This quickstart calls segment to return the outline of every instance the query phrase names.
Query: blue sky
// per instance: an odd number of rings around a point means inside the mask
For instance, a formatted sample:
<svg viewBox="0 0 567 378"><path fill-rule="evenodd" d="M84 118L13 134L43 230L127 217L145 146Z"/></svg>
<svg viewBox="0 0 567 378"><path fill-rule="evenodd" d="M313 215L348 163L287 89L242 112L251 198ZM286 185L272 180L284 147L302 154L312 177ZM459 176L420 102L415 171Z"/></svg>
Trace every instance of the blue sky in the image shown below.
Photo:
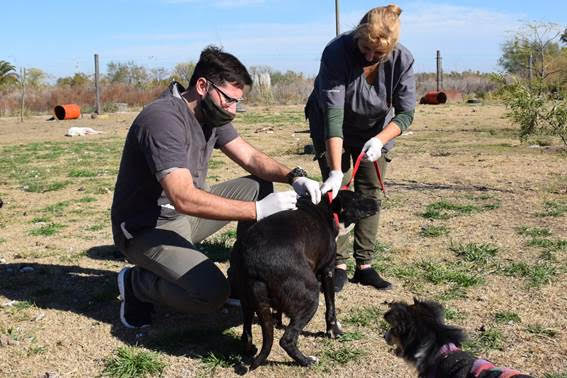
<svg viewBox="0 0 567 378"><path fill-rule="evenodd" d="M100 0L96 1L68 0L2 1L0 29L0 60L6 60L19 67L38 67L53 77L68 76L80 71L90 74L94 71L93 54L99 53L103 73L109 61L122 62L133 61L149 68L160 67L170 69L177 63L197 59L202 48L208 44L222 45L226 51L236 54L247 66L268 65L283 71L289 69L315 75L318 69L321 51L327 42L335 36L335 0ZM403 10L401 40L415 55L417 72L435 71L435 50L441 50L445 71L460 71L468 69L487 71L498 70L497 61L500 55L500 46L525 21L545 21L567 26L567 0L514 1L484 0L440 1L396 1ZM341 32L352 28L369 8L389 3L357 0L340 0Z"/></svg>

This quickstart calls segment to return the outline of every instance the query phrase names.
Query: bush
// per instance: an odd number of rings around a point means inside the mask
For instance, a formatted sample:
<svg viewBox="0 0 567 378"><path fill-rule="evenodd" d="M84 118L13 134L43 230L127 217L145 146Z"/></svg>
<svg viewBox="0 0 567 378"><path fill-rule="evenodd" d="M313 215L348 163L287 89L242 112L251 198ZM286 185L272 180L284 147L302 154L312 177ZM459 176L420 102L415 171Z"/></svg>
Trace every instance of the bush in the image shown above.
<svg viewBox="0 0 567 378"><path fill-rule="evenodd" d="M551 88L541 80L535 80L531 82L516 80L515 82L505 85L502 89L502 96L505 104L510 109L507 115L510 119L520 127L519 134L521 140L524 141L530 136L544 135L559 136L567 147L567 94L556 88Z"/></svg>

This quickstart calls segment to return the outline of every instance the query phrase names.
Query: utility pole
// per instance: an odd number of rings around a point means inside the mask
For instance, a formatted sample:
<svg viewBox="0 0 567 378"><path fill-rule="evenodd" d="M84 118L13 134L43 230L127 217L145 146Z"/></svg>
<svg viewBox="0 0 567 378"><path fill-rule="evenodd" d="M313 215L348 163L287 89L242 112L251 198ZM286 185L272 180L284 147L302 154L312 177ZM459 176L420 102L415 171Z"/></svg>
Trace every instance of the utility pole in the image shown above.
<svg viewBox="0 0 567 378"><path fill-rule="evenodd" d="M439 92L443 87L443 79L442 60L441 55L439 50L438 49L436 54L437 72L437 76L436 80L437 84L437 92Z"/></svg>
<svg viewBox="0 0 567 378"><path fill-rule="evenodd" d="M95 70L95 89L96 93L95 108L95 113L100 116L100 98L99 67L99 58L98 54L94 54Z"/></svg>
<svg viewBox="0 0 567 378"><path fill-rule="evenodd" d="M340 33L340 25L339 8L339 0L335 0L335 4L336 22L336 35L338 36Z"/></svg>
<svg viewBox="0 0 567 378"><path fill-rule="evenodd" d="M20 68L20 77L22 89L21 100L20 122L23 122L24 109L25 105L25 91L26 73L26 69L24 68Z"/></svg>

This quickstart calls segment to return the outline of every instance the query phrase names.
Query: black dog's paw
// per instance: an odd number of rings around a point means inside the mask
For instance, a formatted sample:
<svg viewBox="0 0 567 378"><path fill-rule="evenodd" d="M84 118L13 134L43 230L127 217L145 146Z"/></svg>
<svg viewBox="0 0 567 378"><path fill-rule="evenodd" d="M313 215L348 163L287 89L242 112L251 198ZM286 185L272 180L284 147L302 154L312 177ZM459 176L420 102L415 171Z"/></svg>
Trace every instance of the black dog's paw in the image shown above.
<svg viewBox="0 0 567 378"><path fill-rule="evenodd" d="M307 356L306 358L299 360L298 361L298 362L301 366L308 367L319 363L319 358L318 358L314 356Z"/></svg>
<svg viewBox="0 0 567 378"><path fill-rule="evenodd" d="M338 319L335 324L333 324L329 329L328 328L326 333L327 337L334 339L338 338L339 337L345 333L342 331L340 323L339 324Z"/></svg>

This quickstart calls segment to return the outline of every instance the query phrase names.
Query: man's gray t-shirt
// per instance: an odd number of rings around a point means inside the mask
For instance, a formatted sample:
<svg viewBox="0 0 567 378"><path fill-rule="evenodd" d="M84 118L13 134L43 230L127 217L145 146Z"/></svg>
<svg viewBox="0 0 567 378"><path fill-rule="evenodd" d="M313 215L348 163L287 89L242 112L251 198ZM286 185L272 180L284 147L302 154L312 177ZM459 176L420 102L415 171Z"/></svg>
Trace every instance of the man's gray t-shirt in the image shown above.
<svg viewBox="0 0 567 378"><path fill-rule="evenodd" d="M166 221L177 218L179 214L171 206L156 176L159 172L173 168L186 168L191 172L194 186L203 189L207 175L208 163L214 148L220 148L239 135L231 123L215 128L200 124L179 94L186 90L179 83L173 82L159 98L146 106L133 122L126 138L116 184L111 212L113 233L116 241L116 234L123 231L121 226L130 234L134 235L142 230L154 227Z"/></svg>
<svg viewBox="0 0 567 378"><path fill-rule="evenodd" d="M364 74L364 67L369 65L359 50L354 37L354 30L340 35L331 41L325 48L322 55L320 69L315 81L314 89L310 96L306 108L306 115L310 121L311 134L314 140L322 142L329 137L326 122L326 113L331 109L345 111L342 130L345 146L360 147L370 138L377 135L392 119L396 114L414 110L416 102L415 81L413 70L414 59L409 50L399 43L385 61L379 64L374 82L369 84Z"/></svg>

